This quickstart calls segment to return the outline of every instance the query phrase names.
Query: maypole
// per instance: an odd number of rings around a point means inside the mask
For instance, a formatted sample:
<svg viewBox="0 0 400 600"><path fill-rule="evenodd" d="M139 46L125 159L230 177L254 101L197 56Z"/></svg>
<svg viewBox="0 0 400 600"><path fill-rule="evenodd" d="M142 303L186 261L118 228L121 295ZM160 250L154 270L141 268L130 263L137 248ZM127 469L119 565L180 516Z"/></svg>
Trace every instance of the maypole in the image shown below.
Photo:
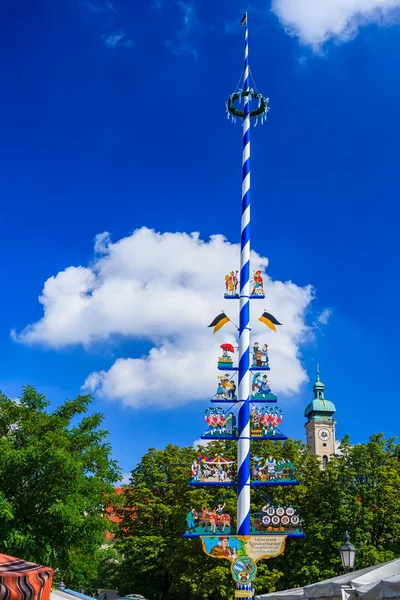
<svg viewBox="0 0 400 600"><path fill-rule="evenodd" d="M203 501L202 509L191 506L186 514L187 529L184 538L201 538L204 552L210 556L231 562L231 573L236 585L235 598L251 598L254 594L253 582L257 572L257 562L262 559L276 557L284 551L286 539L304 537L301 520L292 506L277 506L260 491L266 486L279 486L298 485L293 463L282 458L278 459L270 455L262 445L262 440L283 441L288 438L278 429L282 419L282 410L275 406L278 397L272 393L266 372L270 370L267 344L251 340L250 301L265 299L262 271L250 272L250 133L251 120L264 122L269 110L268 99L250 86L250 74L248 54L248 25L246 13L242 20L245 34L245 48L243 89L235 90L226 103L227 115L235 122L238 117L243 123L240 270L233 270L225 276L225 299L239 301L238 347L230 343L221 343L222 356L218 358L217 368L224 373L219 375L217 390L211 401L214 405L206 409L204 418L209 427L200 438L207 440L229 440L237 443L237 473L235 473L235 460L227 455L232 443L221 452L221 444L217 446L219 453L214 457L211 444L205 454L200 454L192 463L190 485L230 489L219 499L210 500L208 505ZM224 500L237 488L237 527L235 527ZM276 333L280 322L265 309L258 319ZM223 310L210 324L215 333L231 320ZM251 488L263 499L259 510L251 514ZM238 366L234 366L234 356L238 348ZM215 404L230 404L229 408L215 407ZM251 445L256 448L256 454L251 456ZM243 101L243 110L234 105ZM238 426L234 409L238 409ZM258 104L251 110L251 101Z"/></svg>
<svg viewBox="0 0 400 600"><path fill-rule="evenodd" d="M242 176L241 245L240 272L240 306L239 329L239 388L238 437L238 492L237 513L238 535L250 535L250 404L249 400L250 388L250 250L250 113L250 98L247 94L244 98ZM247 11L242 22L245 26L244 82L243 83L244 91L248 94L250 90L248 48L248 34Z"/></svg>

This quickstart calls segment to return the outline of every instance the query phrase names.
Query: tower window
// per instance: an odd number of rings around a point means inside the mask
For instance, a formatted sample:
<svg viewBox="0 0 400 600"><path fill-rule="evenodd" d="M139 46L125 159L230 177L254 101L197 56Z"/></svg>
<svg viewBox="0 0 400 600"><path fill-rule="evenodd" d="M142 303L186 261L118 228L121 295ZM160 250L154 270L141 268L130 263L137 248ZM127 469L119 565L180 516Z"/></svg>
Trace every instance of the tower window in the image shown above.
<svg viewBox="0 0 400 600"><path fill-rule="evenodd" d="M323 469L326 469L328 462L328 456L324 455L322 458L322 465Z"/></svg>
<svg viewBox="0 0 400 600"><path fill-rule="evenodd" d="M324 447L328 446L327 445L325 442L321 445Z"/></svg>

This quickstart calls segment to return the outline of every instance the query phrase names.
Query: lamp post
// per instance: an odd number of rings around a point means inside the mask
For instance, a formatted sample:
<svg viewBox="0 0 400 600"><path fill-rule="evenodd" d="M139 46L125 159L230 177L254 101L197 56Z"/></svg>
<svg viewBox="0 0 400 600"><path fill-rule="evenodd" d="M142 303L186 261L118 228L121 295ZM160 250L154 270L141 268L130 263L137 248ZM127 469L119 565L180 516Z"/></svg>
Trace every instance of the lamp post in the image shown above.
<svg viewBox="0 0 400 600"><path fill-rule="evenodd" d="M63 579L62 577L58 587L59 590L64 591L66 588L66 586L63 580Z"/></svg>
<svg viewBox="0 0 400 600"><path fill-rule="evenodd" d="M356 552L357 554L357 549L352 545L350 541L350 536L347 530L343 538L343 543L339 549L342 563L345 573L349 572L354 571Z"/></svg>

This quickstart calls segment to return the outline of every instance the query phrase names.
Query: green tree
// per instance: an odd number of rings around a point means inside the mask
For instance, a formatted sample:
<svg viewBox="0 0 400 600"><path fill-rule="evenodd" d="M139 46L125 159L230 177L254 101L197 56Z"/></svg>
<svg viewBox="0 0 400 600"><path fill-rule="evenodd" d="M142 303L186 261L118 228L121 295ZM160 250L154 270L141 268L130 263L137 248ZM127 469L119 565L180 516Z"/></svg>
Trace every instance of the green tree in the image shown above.
<svg viewBox="0 0 400 600"><path fill-rule="evenodd" d="M343 573L339 552L344 532L349 529L352 541L358 550L356 568L362 568L393 559L400 554L400 497L398 493L400 482L399 446L391 439L385 440L383 434L376 434L366 443L352 446L347 435L342 441L339 454L331 459L325 472L315 467L315 457L307 457L303 465L298 463L298 476L301 484L286 494L286 499L292 501L302 517L305 526L306 538L295 542L289 540L285 554L271 561L283 574L279 584L280 589L302 586ZM285 493L281 489L271 496L282 501Z"/></svg>
<svg viewBox="0 0 400 600"><path fill-rule="evenodd" d="M343 439L339 454L330 461L326 470L322 471L317 457L309 455L304 444L296 441L252 443L252 454L271 453L277 458L286 458L295 464L299 486L263 488L262 493L255 490L252 497L252 513L265 503L265 494L274 503L295 506L304 523L306 539L287 539L285 552L281 556L259 563L256 584L258 593L301 586L343 573L338 550L345 530L349 529L352 541L358 549L357 567L361 568L392 559L400 554L400 449L393 439L385 440L381 433L371 437L368 443L351 446L348 436ZM119 579L122 593L135 592L142 593L152 600L218 600L232 597L233 583L227 562L208 557L202 552L200 540L182 538L187 510L192 506L199 508L212 505L226 492L212 488L191 488L186 484L190 478L190 465L197 452L193 449L169 446L164 450L150 450L132 472L130 486L125 490L126 506L117 544L124 557L120 565ZM237 448L224 442L212 442L207 448L207 454L223 453L233 458ZM225 499L227 510L234 517L236 510L236 494L232 491L231 496Z"/></svg>
<svg viewBox="0 0 400 600"><path fill-rule="evenodd" d="M120 563L122 558L117 549L114 543L112 543L102 547L97 568L96 589L117 589L120 587L119 574Z"/></svg>
<svg viewBox="0 0 400 600"><path fill-rule="evenodd" d="M105 505L117 504L113 484L120 479L120 471L116 462L110 458L111 447L107 439L108 432L100 427L103 417L100 413L87 414L91 400L90 396L79 396L74 400L67 400L50 413L49 402L32 387L26 386L17 402L0 394L0 547L3 552L50 566L72 587L89 589L97 577L97 567L101 557L101 546L104 542L106 530L110 528L108 520L104 518Z"/></svg>
<svg viewBox="0 0 400 600"><path fill-rule="evenodd" d="M185 448L170 445L164 450L150 449L132 473L129 487L125 491L125 507L117 544L123 558L120 571L120 593L141 593L151 600L176 600L180 599L203 600L231 599L234 586L227 561L214 559L204 554L199 539L181 539L185 529L185 517L190 507L213 506L227 493L227 489L209 488L195 488L188 486L191 465L198 452L191 447ZM264 586L273 589L280 574L265 567L260 568L260 578ZM235 447L229 448L225 442L213 442L206 448L209 454L222 452L227 456L235 456ZM232 490L224 500L227 512L234 517L236 510L236 493Z"/></svg>

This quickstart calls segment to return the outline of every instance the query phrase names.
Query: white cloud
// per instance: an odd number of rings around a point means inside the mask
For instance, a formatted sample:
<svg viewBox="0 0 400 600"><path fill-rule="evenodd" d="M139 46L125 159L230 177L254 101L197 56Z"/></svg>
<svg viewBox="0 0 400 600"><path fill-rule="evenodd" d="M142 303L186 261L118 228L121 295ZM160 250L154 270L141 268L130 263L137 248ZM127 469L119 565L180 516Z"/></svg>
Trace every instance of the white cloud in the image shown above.
<svg viewBox="0 0 400 600"><path fill-rule="evenodd" d="M129 472L127 473L123 473L122 476L121 480L117 483L120 485L128 485L130 482L131 473Z"/></svg>
<svg viewBox="0 0 400 600"><path fill-rule="evenodd" d="M333 311L329 308L325 308L319 315L317 319L318 321L321 325L327 325L329 321Z"/></svg>
<svg viewBox="0 0 400 600"><path fill-rule="evenodd" d="M272 10L277 16L290 34L298 36L303 44L318 48L325 42L331 39L338 41L346 41L353 38L361 26L371 23L390 24L400 21L400 0L272 0Z"/></svg>
<svg viewBox="0 0 400 600"><path fill-rule="evenodd" d="M340 439L336 439L335 442L335 454L339 455L337 456L342 456L343 454L340 448L341 444L341 440Z"/></svg>
<svg viewBox="0 0 400 600"><path fill-rule="evenodd" d="M212 236L208 242L202 241L197 233L157 233L146 228L142 228L113 244L108 234L100 234L95 241L96 256L90 267L69 267L47 280L39 300L44 307L44 315L39 321L28 326L19 334L13 333L13 338L27 344L41 343L55 349L77 344L88 346L121 336L151 341L152 347L146 356L119 359L107 370L91 373L86 379L85 388L107 398L135 407L140 405L170 407L209 397L215 393L217 378L216 362L221 342L235 342L235 328L230 322L214 336L207 326L222 309L237 323L238 301L223 301L224 274L238 264L240 250L238 244L231 244L221 235ZM269 344L271 368L270 376L273 392L295 393L308 378L300 362L300 346L311 334L305 323L305 313L314 295L311 286L300 287L291 282L274 281L264 276L266 300L252 302L253 332L260 342ZM275 334L257 320L265 307L283 324ZM252 268L265 270L269 260L252 252Z"/></svg>
<svg viewBox="0 0 400 600"><path fill-rule="evenodd" d="M197 450L198 447L207 447L210 441L211 440L204 440L200 438L193 442L193 447Z"/></svg>
<svg viewBox="0 0 400 600"><path fill-rule="evenodd" d="M101 1L93 0L94 1L88 0L81 0L81 5L86 9L87 9L93 13L100 13L104 14L111 13L116 13L117 11L114 6L112 2L108 0L104 1L100 0Z"/></svg>
<svg viewBox="0 0 400 600"><path fill-rule="evenodd" d="M194 45L192 37L193 32L201 26L196 16L194 3L187 0L177 0L176 3L181 13L181 22L180 27L176 30L172 39L166 40L164 44L167 50L176 56L183 55L189 55L197 60L199 58L198 53Z"/></svg>
<svg viewBox="0 0 400 600"><path fill-rule="evenodd" d="M105 44L111 48L120 47L130 48L134 45L132 41L126 38L126 33L122 31L121 32L113 34L108 35L103 37Z"/></svg>

